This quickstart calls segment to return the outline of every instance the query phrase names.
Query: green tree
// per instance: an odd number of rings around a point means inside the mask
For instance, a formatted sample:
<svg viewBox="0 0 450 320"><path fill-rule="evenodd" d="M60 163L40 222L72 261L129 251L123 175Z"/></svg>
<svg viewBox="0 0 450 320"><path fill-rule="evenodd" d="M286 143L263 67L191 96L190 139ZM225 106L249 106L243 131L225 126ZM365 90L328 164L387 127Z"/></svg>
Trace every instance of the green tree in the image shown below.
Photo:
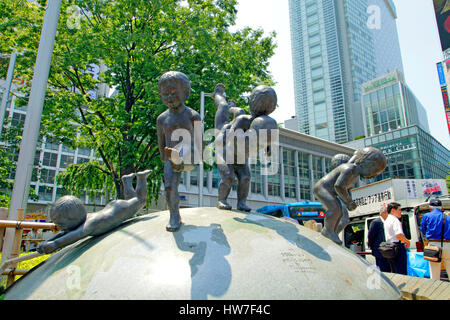
<svg viewBox="0 0 450 320"><path fill-rule="evenodd" d="M234 32L230 31L236 20L236 0L152 0L148 1L132 0L105 1L101 0L77 0L63 2L58 28L42 122L42 132L54 135L59 141L73 147L92 147L101 160L79 165L71 165L58 179L68 191L79 194L86 188L91 191L98 189L109 190L121 198L123 194L121 176L148 168L154 169L149 179L149 194L153 199L158 196L164 166L159 158L156 135L156 117L166 109L160 100L157 88L158 78L167 70L177 70L186 73L191 81L192 91L187 105L199 111L201 91L211 92L218 82L226 84L228 96L236 100L241 107L246 105L246 94L259 84L273 84L268 70L269 58L274 54L274 32L265 38L263 30L246 28ZM24 21L14 18L14 27L0 29L10 41L0 44L7 51L12 47L25 52L29 59L17 62L23 65L19 70L25 79L31 79L32 71L28 65L36 50L39 37L37 27L42 21L43 3L16 7L10 5L8 0L1 0L1 10L16 11L11 15L16 17L18 12L23 13ZM206 104L205 129L212 127L215 110L212 100ZM117 89L113 95L100 95L94 99L90 92L102 85ZM104 67L97 80L87 71L92 64ZM22 27L24 23L29 31L20 42L14 31Z"/></svg>

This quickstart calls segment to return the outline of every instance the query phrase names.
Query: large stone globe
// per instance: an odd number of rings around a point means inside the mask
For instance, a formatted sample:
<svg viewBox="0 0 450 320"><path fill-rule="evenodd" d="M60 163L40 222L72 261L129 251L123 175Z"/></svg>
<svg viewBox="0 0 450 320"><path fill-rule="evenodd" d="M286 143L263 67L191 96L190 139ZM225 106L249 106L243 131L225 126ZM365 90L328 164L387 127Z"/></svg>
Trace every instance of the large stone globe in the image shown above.
<svg viewBox="0 0 450 320"><path fill-rule="evenodd" d="M160 299L166 300L213 299L239 300L336 299L400 299L401 295L397 288L380 272L351 251L338 245L324 237L319 233L288 221L256 213L247 214L235 211L224 211L214 208L194 208L181 210L183 225L177 233L167 232L165 228L169 219L169 211L164 211L132 219L105 235L86 239L60 250L20 279L6 291L5 299Z"/></svg>

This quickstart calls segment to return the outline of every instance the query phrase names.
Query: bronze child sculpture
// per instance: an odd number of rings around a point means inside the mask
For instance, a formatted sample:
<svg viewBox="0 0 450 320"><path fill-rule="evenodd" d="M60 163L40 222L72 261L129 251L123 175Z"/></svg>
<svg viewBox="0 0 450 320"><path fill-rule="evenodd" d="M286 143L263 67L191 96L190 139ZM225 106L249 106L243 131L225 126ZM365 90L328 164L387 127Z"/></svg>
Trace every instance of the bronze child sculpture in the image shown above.
<svg viewBox="0 0 450 320"><path fill-rule="evenodd" d="M158 85L160 95L162 102L169 108L157 117L157 131L159 150L161 158L164 163L164 183L167 202L170 213L170 220L165 230L173 232L178 230L181 225L181 217L179 211L179 197L178 188L182 171L192 171L195 167L195 163L194 155L199 155L201 160L202 150L202 132L194 129L195 127L200 128L202 126L196 126L196 122L202 122L199 113L185 105L185 101L189 98L190 92L190 82L186 75L180 72L174 71L169 71L160 78ZM178 137L177 132L185 133L183 137Z"/></svg>
<svg viewBox="0 0 450 320"><path fill-rule="evenodd" d="M386 166L387 162L386 158L380 150L372 147L369 147L356 151L354 155L347 163L343 163L326 175L315 184L313 190L315 198L320 201L327 211L324 223L324 227L320 233L338 244L343 244L337 234L343 230L348 222L348 213L347 209L351 211L355 210L358 205L353 201L349 190L353 187L360 177L367 179L372 178L383 172Z"/></svg>
<svg viewBox="0 0 450 320"><path fill-rule="evenodd" d="M147 184L146 180L151 171L147 170L139 173L127 175L121 178L124 184L124 194L125 200L114 200L107 204L102 210L92 213L86 213L86 210L80 199L73 196L64 196L58 199L52 206L50 212L50 217L55 224L60 227L61 231L52 238L40 244L37 248L38 253L50 253L89 236L97 236L105 233L120 225L124 221L132 217L144 206L147 201ZM132 181L137 176L137 181L136 190L133 188Z"/></svg>
<svg viewBox="0 0 450 320"><path fill-rule="evenodd" d="M218 84L215 89L212 97L217 107L215 119L215 127L219 132L216 138L216 146L222 147L222 152L216 150L216 155L218 159L217 164L218 170L222 178L218 190L218 197L217 208L225 210L231 210L231 205L226 202L236 175L238 180L237 195L238 199L237 204L237 209L248 212L252 210L246 204L249 191L251 177L248 160L249 154L249 145L253 143L259 148L259 141L249 141L247 137L244 145L237 145L234 139L227 139L227 137L232 137L240 129L242 134L249 130L255 131L256 135L263 129L277 129L276 121L267 116L275 110L277 102L277 97L275 92L272 88L263 85L255 88L252 92L249 104L251 115L246 114L244 110L236 107L234 101L226 102L225 87L223 84ZM227 156L230 145L233 151L231 155L234 159L227 159L230 155ZM270 153L270 145L264 145L267 149L267 153ZM230 122L230 113L234 119ZM243 159L243 164L238 160Z"/></svg>

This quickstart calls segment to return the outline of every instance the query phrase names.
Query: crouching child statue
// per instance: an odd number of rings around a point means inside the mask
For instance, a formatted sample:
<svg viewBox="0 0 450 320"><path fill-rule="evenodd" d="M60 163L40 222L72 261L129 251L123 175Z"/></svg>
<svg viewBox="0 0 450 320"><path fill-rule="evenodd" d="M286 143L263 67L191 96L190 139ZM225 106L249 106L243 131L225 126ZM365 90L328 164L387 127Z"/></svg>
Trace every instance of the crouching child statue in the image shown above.
<svg viewBox="0 0 450 320"><path fill-rule="evenodd" d="M320 233L340 245L343 242L339 239L338 235L345 227L349 223L348 210L352 211L356 209L357 205L352 199L351 194L349 190L353 187L360 177L367 179L373 178L384 171L387 164L387 160L384 154L378 149L370 147L355 151L354 155L348 162L341 164L323 177L314 185L313 192L316 200L320 201L327 211L324 223L324 227Z"/></svg>

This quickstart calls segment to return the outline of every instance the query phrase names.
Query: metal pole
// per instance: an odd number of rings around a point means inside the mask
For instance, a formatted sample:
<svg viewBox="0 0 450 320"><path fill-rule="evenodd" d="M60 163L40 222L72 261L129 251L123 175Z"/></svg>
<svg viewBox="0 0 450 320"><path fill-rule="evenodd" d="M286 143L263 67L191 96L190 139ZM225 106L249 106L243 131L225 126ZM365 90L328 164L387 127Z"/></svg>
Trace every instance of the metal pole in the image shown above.
<svg viewBox="0 0 450 320"><path fill-rule="evenodd" d="M6 79L5 86L5 90L4 90L0 108L0 137L1 137L4 119L7 103L9 99L9 95L11 87L15 65L17 53L12 53L10 56L10 60Z"/></svg>
<svg viewBox="0 0 450 320"><path fill-rule="evenodd" d="M203 147L202 149L201 160L199 166L199 177L200 175L199 184L199 207L203 207L203 183L204 175L203 154ZM205 94L202 90L201 94L200 107L200 112L202 132L202 139L203 139L204 131L204 124L203 126L204 118L204 102ZM202 140L202 145L203 143L203 141Z"/></svg>
<svg viewBox="0 0 450 320"><path fill-rule="evenodd" d="M48 78L55 39L60 8L61 4L61 0L52 0L47 3L36 61L28 106L28 111L24 126L23 137L20 148L13 190L11 198L8 220L17 220L18 209L26 209L29 191L32 169L40 128L40 124ZM14 241L14 229L6 229L2 259L2 263L10 258Z"/></svg>

